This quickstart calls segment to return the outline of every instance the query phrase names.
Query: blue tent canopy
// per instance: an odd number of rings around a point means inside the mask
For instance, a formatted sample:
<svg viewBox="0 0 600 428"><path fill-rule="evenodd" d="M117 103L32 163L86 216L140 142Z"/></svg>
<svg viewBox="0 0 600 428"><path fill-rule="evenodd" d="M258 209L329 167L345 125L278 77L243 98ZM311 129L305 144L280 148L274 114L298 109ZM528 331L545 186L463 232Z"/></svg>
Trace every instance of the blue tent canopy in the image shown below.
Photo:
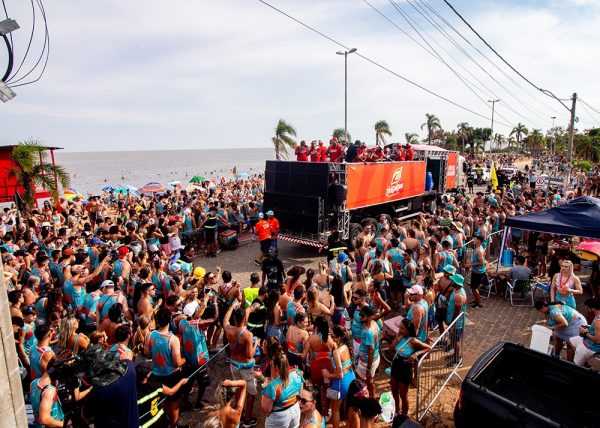
<svg viewBox="0 0 600 428"><path fill-rule="evenodd" d="M556 234L600 239L600 199L589 197L581 197L570 201L566 204L543 211L520 216L506 218L505 227L507 227Z"/></svg>

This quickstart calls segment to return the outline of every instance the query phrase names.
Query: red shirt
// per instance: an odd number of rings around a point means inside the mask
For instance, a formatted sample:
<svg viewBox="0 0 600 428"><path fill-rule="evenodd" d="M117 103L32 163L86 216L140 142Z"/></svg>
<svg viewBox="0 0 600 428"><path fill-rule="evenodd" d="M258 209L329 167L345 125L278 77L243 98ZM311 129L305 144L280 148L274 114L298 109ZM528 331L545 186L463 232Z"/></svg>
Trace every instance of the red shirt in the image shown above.
<svg viewBox="0 0 600 428"><path fill-rule="evenodd" d="M326 162L327 160L327 148L323 145L319 145L319 147L317 148L319 155L319 162Z"/></svg>
<svg viewBox="0 0 600 428"><path fill-rule="evenodd" d="M335 144L330 145L327 151L329 155L330 162L340 162L343 155L343 151L342 146L337 143L333 143Z"/></svg>
<svg viewBox="0 0 600 428"><path fill-rule="evenodd" d="M406 160L408 161L412 161L414 158L414 151L411 146L406 151Z"/></svg>
<svg viewBox="0 0 600 428"><path fill-rule="evenodd" d="M269 223L272 236L277 236L280 227L279 222L276 217L271 217L267 219L268 224Z"/></svg>
<svg viewBox="0 0 600 428"><path fill-rule="evenodd" d="M256 223L255 227L256 233L258 236L258 240L261 241L268 239L271 239L271 226L269 222L263 219L261 219Z"/></svg>
<svg viewBox="0 0 600 428"><path fill-rule="evenodd" d="M304 162L308 161L308 148L305 146L300 145L296 147L295 152L296 157L297 155L297 161L304 161Z"/></svg>
<svg viewBox="0 0 600 428"><path fill-rule="evenodd" d="M310 161L313 162L319 162L320 160L320 147L315 146L311 146L309 149Z"/></svg>
<svg viewBox="0 0 600 428"><path fill-rule="evenodd" d="M399 146L397 152L397 160L400 161L404 161L405 159L405 154L404 150L402 146Z"/></svg>

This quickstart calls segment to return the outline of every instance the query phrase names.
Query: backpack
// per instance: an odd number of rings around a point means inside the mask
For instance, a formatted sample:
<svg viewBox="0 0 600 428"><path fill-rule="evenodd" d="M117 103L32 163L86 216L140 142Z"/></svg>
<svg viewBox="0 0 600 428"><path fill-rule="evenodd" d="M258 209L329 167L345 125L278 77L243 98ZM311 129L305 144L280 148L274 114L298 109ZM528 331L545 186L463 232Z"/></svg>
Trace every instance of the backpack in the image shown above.
<svg viewBox="0 0 600 428"><path fill-rule="evenodd" d="M119 358L119 353L102 349L101 345L94 345L79 354L78 370L76 370L76 376L82 378L87 382L98 387L103 387L111 384L123 376L127 369L127 363Z"/></svg>

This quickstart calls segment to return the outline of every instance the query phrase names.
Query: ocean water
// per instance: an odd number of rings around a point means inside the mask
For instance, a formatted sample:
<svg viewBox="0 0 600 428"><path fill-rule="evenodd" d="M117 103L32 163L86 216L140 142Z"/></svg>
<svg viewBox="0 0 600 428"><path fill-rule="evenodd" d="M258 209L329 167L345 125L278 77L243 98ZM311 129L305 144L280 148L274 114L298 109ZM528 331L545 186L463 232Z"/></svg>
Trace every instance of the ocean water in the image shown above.
<svg viewBox="0 0 600 428"><path fill-rule="evenodd" d="M270 148L256 148L252 149L231 149L142 151L102 152L70 152L66 150L55 151L55 162L65 167L71 176L72 187L85 196L99 194L102 188L109 185L129 184L138 187L154 181L166 184L168 181L178 180L185 184L195 175L200 175L208 179L233 178L233 167L237 168L237 173L264 174L265 161L274 159L274 150Z"/></svg>

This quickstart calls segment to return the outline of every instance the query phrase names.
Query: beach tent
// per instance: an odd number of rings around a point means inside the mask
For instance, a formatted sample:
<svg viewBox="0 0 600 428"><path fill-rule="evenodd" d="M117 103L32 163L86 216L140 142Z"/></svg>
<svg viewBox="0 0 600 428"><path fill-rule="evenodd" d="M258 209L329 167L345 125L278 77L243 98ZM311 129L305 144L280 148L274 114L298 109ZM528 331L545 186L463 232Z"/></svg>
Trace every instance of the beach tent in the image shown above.
<svg viewBox="0 0 600 428"><path fill-rule="evenodd" d="M519 216L508 217L505 222L501 246L500 253L502 256L508 231L512 228L563 235L600 239L600 199L589 197L581 197L570 201L565 204L542 211Z"/></svg>
<svg viewBox="0 0 600 428"><path fill-rule="evenodd" d="M206 178L202 176L195 176L190 179L189 183L201 183L207 180L206 179Z"/></svg>

